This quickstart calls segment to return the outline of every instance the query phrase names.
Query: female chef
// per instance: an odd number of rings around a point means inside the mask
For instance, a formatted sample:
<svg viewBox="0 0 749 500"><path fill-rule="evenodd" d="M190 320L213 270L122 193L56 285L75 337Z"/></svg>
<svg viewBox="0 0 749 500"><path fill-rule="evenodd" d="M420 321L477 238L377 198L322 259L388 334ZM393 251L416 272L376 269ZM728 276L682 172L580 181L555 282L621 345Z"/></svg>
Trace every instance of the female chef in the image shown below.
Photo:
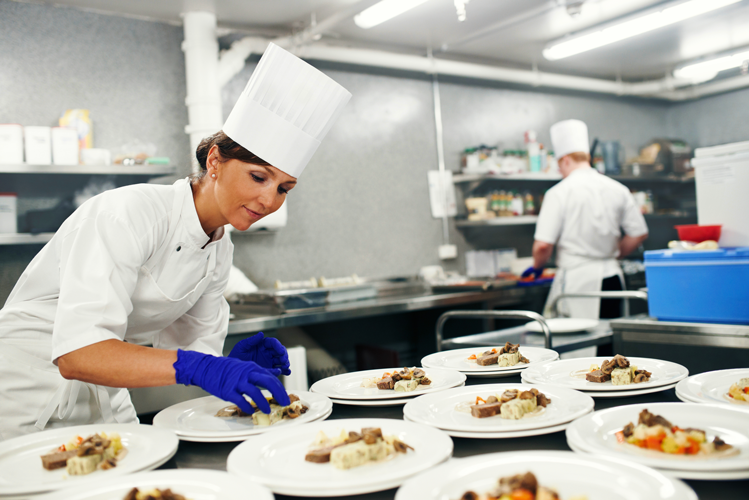
<svg viewBox="0 0 749 500"><path fill-rule="evenodd" d="M277 210L351 95L336 82L272 43L265 53L221 131L203 141L195 152L202 172L192 180L183 179L170 186L143 184L114 189L92 198L79 207L28 266L0 312L0 440L52 427L104 422L138 422L127 389L175 384L195 385L251 413L246 394L266 413L270 409L259 388L266 388L283 405L289 400L277 376L290 373L287 352L278 341L257 335L238 344L227 358L221 356L228 323L229 307L223 296L232 262L233 246L222 230L227 223L242 231L258 220Z"/></svg>

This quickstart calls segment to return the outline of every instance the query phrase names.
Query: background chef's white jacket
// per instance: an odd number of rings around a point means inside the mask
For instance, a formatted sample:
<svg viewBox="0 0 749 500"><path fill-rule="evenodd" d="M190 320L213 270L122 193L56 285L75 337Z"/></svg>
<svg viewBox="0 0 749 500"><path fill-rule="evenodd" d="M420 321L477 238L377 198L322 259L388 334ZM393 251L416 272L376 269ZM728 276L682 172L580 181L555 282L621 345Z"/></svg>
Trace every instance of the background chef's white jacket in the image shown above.
<svg viewBox="0 0 749 500"><path fill-rule="evenodd" d="M211 243L200 225L189 182L181 180L170 186L143 184L124 187L104 193L87 201L65 222L52 239L31 262L17 283L0 314L0 340L52 338L52 361L65 354L91 344L110 339L126 340L135 343L152 343L154 347L169 349L183 348L221 356L229 318L229 306L223 296L232 262L233 245L220 228ZM128 317L134 309L130 298L136 285L141 266L165 244L169 246L167 256L150 269L153 279L167 297L182 297L195 287L196 278L205 275L208 263L206 256L216 246L215 268L209 285L192 308L166 328L153 332L144 327L134 332L128 328ZM169 241L165 243L175 196L180 190L184 196L179 221Z"/></svg>
<svg viewBox="0 0 749 500"><path fill-rule="evenodd" d="M604 260L618 257L619 252L618 247L622 228L626 235L633 237L642 236L648 232L646 223L629 190L623 185L591 168L582 168L572 172L569 176L548 190L544 198L536 228L535 239L544 242L557 245L557 266L564 269L571 269L590 259ZM618 265L614 262L612 268L604 271L603 279L619 273Z"/></svg>

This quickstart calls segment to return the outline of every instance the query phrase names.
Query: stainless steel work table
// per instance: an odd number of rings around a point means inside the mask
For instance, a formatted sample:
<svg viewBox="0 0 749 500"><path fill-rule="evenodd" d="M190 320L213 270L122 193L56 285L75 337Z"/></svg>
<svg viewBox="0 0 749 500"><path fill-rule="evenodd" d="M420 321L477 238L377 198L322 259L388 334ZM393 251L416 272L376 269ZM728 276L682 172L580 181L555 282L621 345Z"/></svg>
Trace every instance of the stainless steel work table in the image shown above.
<svg viewBox="0 0 749 500"><path fill-rule="evenodd" d="M528 450L554 450L571 451L567 445L564 431L546 435L507 439L480 439L452 438L454 445L453 457L460 458L496 452L506 452ZM227 455L240 443L196 443L181 441L176 455L168 462L161 469L182 468L202 468L220 470L226 470ZM696 481L686 481L695 491L701 500L746 500L749 489L749 480L733 481ZM402 406L382 407L363 407L334 404L333 412L329 419L357 418L402 418ZM603 398L595 400L595 409L599 410L622 405L646 403L669 402L679 402L673 388L666 391L636 397L620 398ZM393 500L396 489L350 497L359 500ZM520 383L520 376L493 379L468 378L468 385L495 383ZM300 498L276 494L276 499L287 499ZM344 497L317 497L331 499Z"/></svg>
<svg viewBox="0 0 749 500"><path fill-rule="evenodd" d="M307 310L298 310L284 314L270 315L253 314L240 305L232 305L231 313L235 316L229 323L228 334L233 335L253 333L261 331L335 321L437 308L446 308L481 303L484 309L513 306L526 301L547 296L549 286L515 287L484 291L472 291L449 293L438 293L426 292L414 295L390 296L345 302Z"/></svg>

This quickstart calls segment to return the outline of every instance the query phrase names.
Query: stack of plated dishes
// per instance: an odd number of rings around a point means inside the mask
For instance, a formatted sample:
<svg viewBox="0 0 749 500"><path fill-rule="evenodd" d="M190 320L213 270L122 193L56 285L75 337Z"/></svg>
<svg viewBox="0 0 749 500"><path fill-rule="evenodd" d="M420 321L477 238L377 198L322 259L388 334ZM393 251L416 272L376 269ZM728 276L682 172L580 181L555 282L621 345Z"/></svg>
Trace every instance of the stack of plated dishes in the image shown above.
<svg viewBox="0 0 749 500"><path fill-rule="evenodd" d="M635 384L623 385L613 385L610 380L602 383L588 382L585 376L591 369L593 365L600 366L604 361L613 358L609 357L590 357L567 359L539 365L527 369L521 373L522 382L529 384L540 384L557 386L581 391L595 398L612 398L636 396L667 390L675 387L678 382L686 378L689 373L686 367L672 362L648 358L628 357L630 364L651 373L649 381Z"/></svg>
<svg viewBox="0 0 749 500"><path fill-rule="evenodd" d="M176 404L161 411L153 418L153 426L170 430L177 434L180 440L196 442L230 442L243 441L253 436L270 431L326 419L332 412L332 402L325 396L304 391L291 391L291 393L297 395L302 403L309 408L307 412L294 419L285 419L271 425L261 426L254 425L251 416L217 417L216 412L233 404L212 396L199 398ZM269 392L263 391L266 396L270 396Z"/></svg>
<svg viewBox="0 0 749 500"><path fill-rule="evenodd" d="M466 375L456 370L441 368L424 368L427 378L432 382L428 385L420 385L415 390L408 392L400 392L392 390L381 390L375 387L362 387L363 381L367 379L379 378L385 373L400 372L402 368L387 368L352 372L333 376L315 382L310 389L311 393L321 394L330 398L332 402L345 405L366 406L392 406L401 405L418 396L442 391L465 384Z"/></svg>
<svg viewBox="0 0 749 500"><path fill-rule="evenodd" d="M575 419L594 411L594 402L591 397L574 390L552 386L540 385L534 387L552 401L545 408L540 407L517 420L505 419L499 415L483 418L472 417L469 405L476 403L477 396L485 400L493 394L499 399L504 392L509 390L526 391L531 389L528 385L518 384L487 384L454 388L437 394L421 396L407 403L404 408L404 420L435 427L454 437L482 439L494 439L523 437L546 434L562 431Z"/></svg>
<svg viewBox="0 0 749 500"><path fill-rule="evenodd" d="M536 477L539 485L556 491L562 499L580 498L599 499L697 500L697 495L684 483L651 468L616 458L592 457L561 451L516 451L510 452L485 454L469 458L453 459L407 481L396 493L395 500L437 500L467 498L463 495L469 490L481 496L494 489L501 478L524 474L530 472Z"/></svg>
<svg viewBox="0 0 749 500"><path fill-rule="evenodd" d="M749 378L749 369L730 369L707 372L691 376L679 382L675 389L677 398L685 402L707 404L721 404L728 405L734 408L749 411L749 394L744 390L746 401L739 401L729 395L729 389L733 384L737 384L740 380Z"/></svg>
<svg viewBox="0 0 749 500"><path fill-rule="evenodd" d="M168 461L177 452L179 441L173 431L147 425L102 423L95 424L55 428L10 439L0 443L0 498L7 500L18 498L28 498L32 495L55 491L49 495L55 498L70 498L59 493L60 489L74 487L83 490L101 481L117 481L120 477L137 472L153 470ZM65 467L47 471L43 466L40 457L70 441L76 436L86 437L101 432L109 434L118 433L128 453L117 462L116 467L106 470L97 470L85 475L68 475Z"/></svg>
<svg viewBox="0 0 749 500"><path fill-rule="evenodd" d="M714 405L683 403L651 403L622 406L594 412L575 421L566 430L567 443L573 451L583 454L620 458L655 468L669 475L685 479L706 480L729 480L749 478L749 429L746 412L721 405ZM640 412L647 409L651 413L665 418L671 425L684 429L698 429L704 431L708 442L718 437L731 446L731 449L710 454L700 453L693 455L667 453L653 449L645 449L619 440L616 435L629 423L638 424Z"/></svg>
<svg viewBox="0 0 749 500"><path fill-rule="evenodd" d="M242 478L265 486L275 493L303 497L345 497L395 488L414 475L424 472L449 459L453 451L453 444L450 437L436 429L401 420L356 418L332 420L295 427L283 432L268 433L240 444L229 455L227 461L227 471ZM361 432L363 428L380 428L384 437L393 436L412 448L403 453L396 453L383 460L369 462L363 465L346 469L335 468L332 462L317 463L306 461L305 457L313 443L318 441L321 432L330 439L351 432Z"/></svg>
<svg viewBox="0 0 749 500"><path fill-rule="evenodd" d="M513 366L501 367L496 364L483 366L477 364L474 358L494 348L498 350L502 346L489 346L485 347L465 348L437 352L422 358L421 363L426 368L447 368L459 371L469 377L480 377L495 378L516 375L528 368L546 362L558 360L559 356L557 352L550 349L535 347L520 346L519 351L521 355L528 359L529 363L519 363Z"/></svg>

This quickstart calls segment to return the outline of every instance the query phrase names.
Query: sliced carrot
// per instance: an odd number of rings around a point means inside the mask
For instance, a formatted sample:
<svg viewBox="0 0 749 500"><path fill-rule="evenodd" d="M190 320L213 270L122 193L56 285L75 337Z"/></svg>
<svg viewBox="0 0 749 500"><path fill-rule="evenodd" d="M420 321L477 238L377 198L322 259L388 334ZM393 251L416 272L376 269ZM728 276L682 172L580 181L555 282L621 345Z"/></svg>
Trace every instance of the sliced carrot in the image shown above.
<svg viewBox="0 0 749 500"><path fill-rule="evenodd" d="M473 354L466 359L470 360L474 360L477 359L477 355L475 354Z"/></svg>
<svg viewBox="0 0 749 500"><path fill-rule="evenodd" d="M531 491L521 488L513 491L510 495L512 500L535 500L535 495Z"/></svg>
<svg viewBox="0 0 749 500"><path fill-rule="evenodd" d="M57 451L61 452L65 452L66 451L66 447L65 444L64 444L59 447L58 447Z"/></svg>
<svg viewBox="0 0 749 500"><path fill-rule="evenodd" d="M493 353L497 353L497 349L496 348L492 348L491 351Z"/></svg>
<svg viewBox="0 0 749 500"><path fill-rule="evenodd" d="M624 435L623 431L619 431L615 433L616 438L618 443L624 443L626 439Z"/></svg>
<svg viewBox="0 0 749 500"><path fill-rule="evenodd" d="M487 402L484 399L479 396L476 397L476 402L475 404L477 405L481 403L481 404L485 404Z"/></svg>
<svg viewBox="0 0 749 500"><path fill-rule="evenodd" d="M689 438L688 439L689 443L690 443L689 447L686 448L686 454L693 455L698 453L702 450L701 449L700 443L693 439Z"/></svg>
<svg viewBox="0 0 749 500"><path fill-rule="evenodd" d="M685 454L686 452L686 447L682 446L680 446L675 452L675 454Z"/></svg>
<svg viewBox="0 0 749 500"><path fill-rule="evenodd" d="M662 442L666 435L658 435L656 436L648 436L646 439L646 447L649 449L656 450L660 451Z"/></svg>
<svg viewBox="0 0 749 500"><path fill-rule="evenodd" d="M744 387L743 390L743 391L745 394L749 394L749 385L748 387Z"/></svg>

